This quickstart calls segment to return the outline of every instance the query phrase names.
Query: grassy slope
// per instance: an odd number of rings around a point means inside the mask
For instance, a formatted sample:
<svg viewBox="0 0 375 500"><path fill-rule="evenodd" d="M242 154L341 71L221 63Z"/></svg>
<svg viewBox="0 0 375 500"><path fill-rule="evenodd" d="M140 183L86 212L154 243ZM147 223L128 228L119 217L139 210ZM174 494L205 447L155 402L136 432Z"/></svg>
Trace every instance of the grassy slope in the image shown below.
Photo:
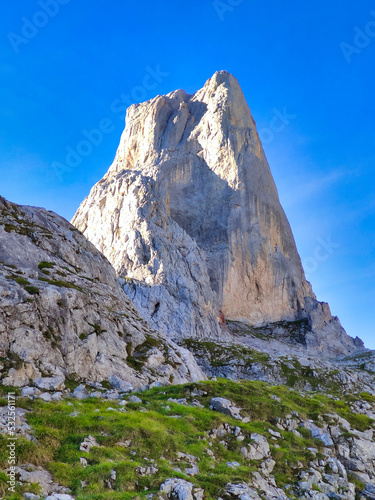
<svg viewBox="0 0 375 500"><path fill-rule="evenodd" d="M294 411L307 419L313 419L318 425L322 414L335 412L346 418L355 429L364 430L373 422L365 416L351 414L348 404L351 400L360 399L350 395L338 401L321 394L301 396L298 392L285 387L273 387L261 382L235 382L222 379L215 382L156 388L140 394L143 403L128 403L126 412L119 411L122 407L119 402L93 399L81 401L66 399L61 402L47 403L18 398L17 405L31 410L27 419L38 442L33 443L23 439L18 440L17 451L19 464L30 463L41 465L52 473L55 481L70 488L77 500L143 498L147 494L158 491L163 481L169 477L182 477L205 489L206 498L216 498L223 494L223 487L229 482L248 482L251 477L251 471L258 469L260 461L246 461L238 450L247 443L252 432L264 434L273 445L268 429L278 430L284 438L279 440L280 448L271 446L272 454L277 463L274 473L279 487L294 481L293 466L301 462L307 467L313 457L307 447L321 448L321 442L311 438L307 430L300 439L290 432L280 431L275 427L276 417L284 417ZM251 422L244 424L208 409L210 397L226 397L243 408L242 414L251 418ZM219 439L210 439L206 433L222 423L240 426L246 438L242 444L231 434ZM177 451L191 454L199 458L199 473L193 478L174 471L171 467L179 467L183 470L189 465L177 461ZM190 392L194 387L208 392L206 396L198 398L205 407L201 409L168 402L168 398L186 398L191 401ZM0 493L5 499L21 500L23 490L37 492L38 488L19 489L19 494L6 496L6 477L3 473L0 478ZM90 433L102 447L92 449L89 454L79 450L80 444ZM142 477L136 471L138 466L157 464L159 470L155 475ZM6 467L6 438L0 437L0 461L2 468ZM110 480L111 470L116 470L117 479L112 482L113 490L109 489L105 481ZM232 461L240 462L240 467L235 470L229 468L226 463ZM129 448L117 446L118 441L132 440ZM85 469L80 463L80 457L87 457L88 465ZM206 451L207 447L212 450L216 459L211 458ZM282 401L271 400L270 395L277 395ZM218 442L223 439L227 442L227 448ZM78 412L78 417L69 416L74 412ZM88 485L82 488L81 481L85 481ZM110 406L118 411L107 410ZM4 398L0 404L7 404ZM148 408L146 413L140 408ZM372 399L368 394L363 397ZM182 418L173 418L177 414Z"/></svg>

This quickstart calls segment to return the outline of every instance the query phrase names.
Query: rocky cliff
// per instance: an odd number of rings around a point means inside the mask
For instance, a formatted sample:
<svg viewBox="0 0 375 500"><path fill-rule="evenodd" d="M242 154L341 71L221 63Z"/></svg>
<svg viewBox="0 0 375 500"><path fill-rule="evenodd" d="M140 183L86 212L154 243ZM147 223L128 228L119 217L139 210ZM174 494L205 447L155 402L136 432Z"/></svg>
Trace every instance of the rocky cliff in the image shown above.
<svg viewBox="0 0 375 500"><path fill-rule="evenodd" d="M38 379L55 379L51 383L61 388L66 378L96 382L110 379L117 388L138 387L157 381L168 383L176 383L205 378L191 354L156 332L142 319L119 285L115 272L107 260L78 230L61 217L44 209L19 206L0 198L0 368L3 385L23 386Z"/></svg>
<svg viewBox="0 0 375 500"><path fill-rule="evenodd" d="M81 205L72 222L110 261L121 278L123 288L149 322L174 338L198 337L226 339L229 334L222 325L225 318L257 326L283 321L307 320L308 330L304 338L305 346L330 357L355 351L358 346L344 331L337 318L332 318L328 305L318 302L305 276L288 221L280 204L276 187L257 132L255 123L237 80L227 72L221 70L208 80L202 89L190 96L181 90L130 107L127 112L126 125L114 162L103 179L96 184Z"/></svg>

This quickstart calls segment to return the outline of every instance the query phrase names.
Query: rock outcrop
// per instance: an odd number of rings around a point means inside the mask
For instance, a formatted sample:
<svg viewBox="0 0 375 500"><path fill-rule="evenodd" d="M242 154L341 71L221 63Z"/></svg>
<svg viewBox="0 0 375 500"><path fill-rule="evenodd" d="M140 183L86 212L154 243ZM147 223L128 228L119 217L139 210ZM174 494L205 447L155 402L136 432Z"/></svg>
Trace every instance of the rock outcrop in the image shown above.
<svg viewBox="0 0 375 500"><path fill-rule="evenodd" d="M280 204L277 191L249 108L237 80L227 72L219 71L193 96L179 90L130 107L127 113L126 126L114 161L104 178L95 185L78 210L72 222L110 261L121 278L123 289L142 312L146 319L173 338L196 337L226 338L229 334L221 326L225 318L259 326L280 321L308 320L309 330L305 344L327 356L346 355L358 347L342 328L338 319L331 316L328 305L318 302L305 276L288 221Z"/></svg>
<svg viewBox="0 0 375 500"><path fill-rule="evenodd" d="M0 197L0 368L3 385L26 386L33 380L40 389L63 389L65 378L97 382L110 379L121 388L121 382L135 388L155 381L176 383L205 378L191 354L156 332L143 320L118 283L115 271L107 260L78 230L61 217L44 209L17 206Z"/></svg>

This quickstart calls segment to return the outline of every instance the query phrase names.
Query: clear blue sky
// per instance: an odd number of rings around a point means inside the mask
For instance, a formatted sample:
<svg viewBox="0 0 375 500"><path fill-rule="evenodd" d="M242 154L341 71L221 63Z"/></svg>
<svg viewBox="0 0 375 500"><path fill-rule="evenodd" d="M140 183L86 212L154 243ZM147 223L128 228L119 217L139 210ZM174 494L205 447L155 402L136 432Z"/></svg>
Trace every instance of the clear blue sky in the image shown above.
<svg viewBox="0 0 375 500"><path fill-rule="evenodd" d="M225 69L233 73L239 80L265 143L265 149L309 279L319 299L329 301L333 314L338 315L349 334L363 338L368 347L375 348L375 198L375 141L375 4L367 0L300 2L238 0L173 2L145 0L141 2L89 0L47 0L8 2L2 6L0 37L0 152L1 194L14 202L47 207L70 219L94 183L102 177L112 161L125 123L119 101L123 95L139 101L180 88L193 93L217 70ZM84 133L102 125L106 119L107 131L80 163L59 175L53 162L65 163L68 146L74 150L85 137ZM284 129L272 133L275 111L288 114ZM155 87L146 77L150 69L162 73Z"/></svg>

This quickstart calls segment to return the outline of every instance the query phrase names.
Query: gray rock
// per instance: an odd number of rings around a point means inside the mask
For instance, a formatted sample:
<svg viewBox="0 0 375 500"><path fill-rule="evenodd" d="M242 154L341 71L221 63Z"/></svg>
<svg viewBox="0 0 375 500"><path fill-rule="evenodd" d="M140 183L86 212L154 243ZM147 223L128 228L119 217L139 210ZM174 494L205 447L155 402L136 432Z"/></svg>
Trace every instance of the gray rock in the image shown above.
<svg viewBox="0 0 375 500"><path fill-rule="evenodd" d="M34 384L40 389L51 391L55 391L62 390L65 388L64 380L65 382L65 377L39 377L34 380Z"/></svg>
<svg viewBox="0 0 375 500"><path fill-rule="evenodd" d="M30 464L28 464L21 467L17 466L15 467L15 471L19 476L19 481L22 483L35 483L39 485L41 489L42 494L47 495L52 484L53 480L51 474L47 471L41 467L37 467Z"/></svg>
<svg viewBox="0 0 375 500"><path fill-rule="evenodd" d="M196 476L194 475L199 474L199 469L197 465L193 465L192 467L185 468L185 474L189 475L190 476Z"/></svg>
<svg viewBox="0 0 375 500"><path fill-rule="evenodd" d="M36 396L41 394L41 392L38 388L26 386L27 387L23 387L21 391L21 396L24 397L32 396Z"/></svg>
<svg viewBox="0 0 375 500"><path fill-rule="evenodd" d="M371 480L369 475L365 472L355 471L351 471L351 476L356 480L362 483L367 484L365 483L370 483Z"/></svg>
<svg viewBox="0 0 375 500"><path fill-rule="evenodd" d="M8 374L1 381L2 385L7 386L12 386L21 387L30 384L33 378L40 376L40 372L35 366L35 365L29 362L25 362L21 368L10 368ZM1 275L0 273L0 294L1 292ZM1 196L0 198L0 207L1 205ZM1 226L0 228L0 237L1 235ZM1 270L1 262L0 264L0 272ZM0 299L1 301L1 294Z"/></svg>
<svg viewBox="0 0 375 500"><path fill-rule="evenodd" d="M141 467L141 466L136 468L136 472L141 476L149 476L157 473L158 472L158 468L154 466Z"/></svg>
<svg viewBox="0 0 375 500"><path fill-rule="evenodd" d="M271 458L268 458L268 459L261 463L261 469L264 475L268 475L272 474L274 468L276 464L276 461Z"/></svg>
<svg viewBox="0 0 375 500"><path fill-rule="evenodd" d="M89 435L88 437L84 439L80 446L80 450L86 452L90 452L91 448L95 447L99 447L99 445L96 440L94 436Z"/></svg>
<svg viewBox="0 0 375 500"><path fill-rule="evenodd" d="M191 483L182 479L172 478L168 478L161 486L160 491L166 494L167 498L179 500L194 500L193 493L192 493L194 485Z"/></svg>
<svg viewBox="0 0 375 500"><path fill-rule="evenodd" d="M41 399L46 402L51 402L52 400L52 395L48 392L44 392L46 393L43 393L38 396L39 398L40 399Z"/></svg>
<svg viewBox="0 0 375 500"><path fill-rule="evenodd" d="M236 469L237 468L240 466L239 462L233 461L231 462L227 462L226 465L230 468Z"/></svg>
<svg viewBox="0 0 375 500"><path fill-rule="evenodd" d="M134 395L133 395L129 397L129 402L138 403L142 403L142 399L141 399L138 397Z"/></svg>
<svg viewBox="0 0 375 500"><path fill-rule="evenodd" d="M111 400L116 400L120 398L121 397L120 393L116 390L107 390L103 395L104 398Z"/></svg>
<svg viewBox="0 0 375 500"><path fill-rule="evenodd" d="M366 498L371 500L375 500L375 484L368 483L362 493Z"/></svg>
<svg viewBox="0 0 375 500"><path fill-rule="evenodd" d="M228 483L226 486L226 493L231 496L238 497L242 500L261 500L261 498L258 494L255 489L250 488L248 485L244 484L234 484Z"/></svg>
<svg viewBox="0 0 375 500"><path fill-rule="evenodd" d="M117 389L123 392L130 392L135 389L134 388L130 383L124 380L123 380L116 375L110 375L108 378L109 383L111 384L114 389Z"/></svg>
<svg viewBox="0 0 375 500"><path fill-rule="evenodd" d="M246 447L242 447L240 451L244 458L251 460L261 460L268 457L270 454L270 448L266 437L256 433L252 433L250 438L254 441Z"/></svg>
<svg viewBox="0 0 375 500"><path fill-rule="evenodd" d="M334 445L333 441L330 436L328 432L314 424L314 423L307 421L309 422L304 422L300 424L300 426L310 430L312 437L321 440L324 444L325 446L330 447Z"/></svg>
<svg viewBox="0 0 375 500"><path fill-rule="evenodd" d="M194 465L200 460L195 456L190 454L186 454L181 452L178 452L177 455L177 459L180 461L184 461Z"/></svg>
<svg viewBox="0 0 375 500"><path fill-rule="evenodd" d="M53 394L52 395L52 401L60 401L63 397L63 396L62 392L57 392Z"/></svg>
<svg viewBox="0 0 375 500"><path fill-rule="evenodd" d="M71 495L58 493L53 493L53 494L45 498L45 500L76 500Z"/></svg>
<svg viewBox="0 0 375 500"><path fill-rule="evenodd" d="M242 420L240 413L241 409L237 407L234 403L227 399L218 397L215 397L210 399L210 409L217 411L226 415L228 415L238 420Z"/></svg>
<svg viewBox="0 0 375 500"><path fill-rule="evenodd" d="M86 399L90 397L89 393L86 388L83 384L81 384L74 389L72 396L77 399L79 400Z"/></svg>
<svg viewBox="0 0 375 500"><path fill-rule="evenodd" d="M333 473L338 474L342 477L347 478L347 474L346 470L344 466L338 459L334 458L328 458L327 462L331 468L333 472Z"/></svg>
<svg viewBox="0 0 375 500"><path fill-rule="evenodd" d="M350 453L350 457L361 461L368 461L375 460L375 442L365 439L353 439L353 442Z"/></svg>

